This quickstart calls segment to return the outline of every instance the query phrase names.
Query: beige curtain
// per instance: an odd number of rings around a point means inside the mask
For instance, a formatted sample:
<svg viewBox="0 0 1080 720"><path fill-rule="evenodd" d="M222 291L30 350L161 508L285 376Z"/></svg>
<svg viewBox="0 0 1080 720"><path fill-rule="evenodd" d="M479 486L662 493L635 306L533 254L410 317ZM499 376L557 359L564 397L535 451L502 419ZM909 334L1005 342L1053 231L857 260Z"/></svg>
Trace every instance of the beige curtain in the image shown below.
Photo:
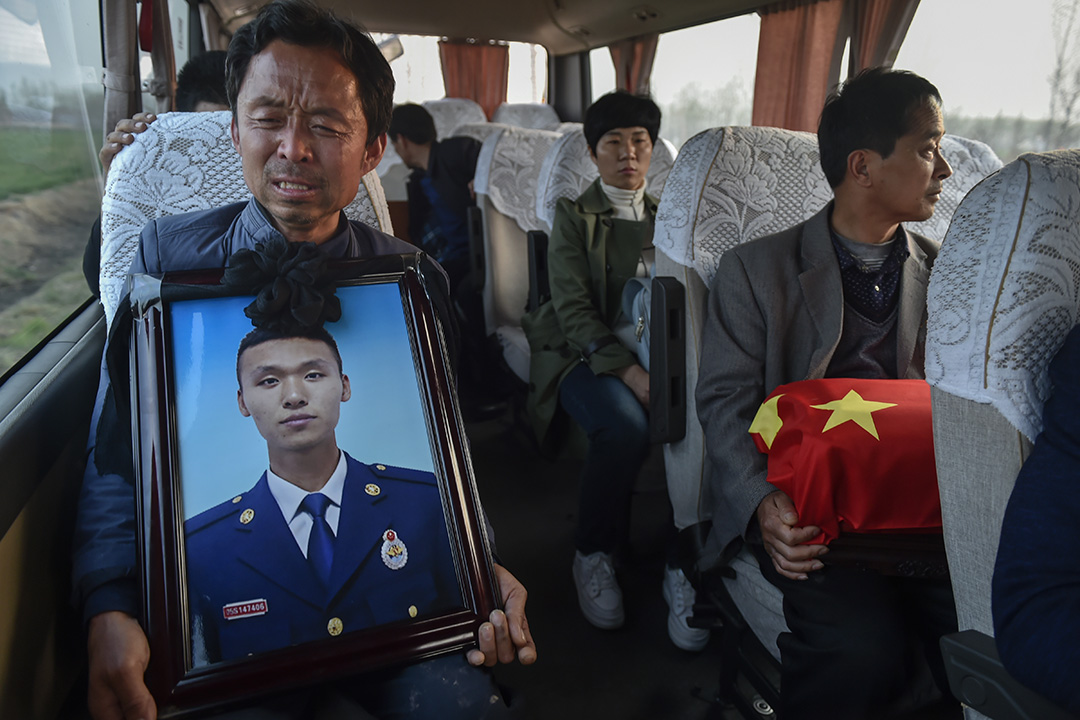
<svg viewBox="0 0 1080 720"><path fill-rule="evenodd" d="M892 67L899 49L919 4L919 0L848 0L854 3L853 23L849 64L849 78L868 67L883 66Z"/></svg>
<svg viewBox="0 0 1080 720"><path fill-rule="evenodd" d="M752 121L754 125L779 127L795 130L816 131L820 113L829 89L837 83L840 59L847 35L841 31L845 0L787 0L762 9Z"/></svg>
<svg viewBox="0 0 1080 720"><path fill-rule="evenodd" d="M508 45L450 40L441 40L439 44L440 56L446 96L472 99L482 107L488 119L492 118L495 111L506 99L508 83Z"/></svg>
<svg viewBox="0 0 1080 720"><path fill-rule="evenodd" d="M609 49L616 72L616 88L639 95L648 95L650 90L650 77L658 43L659 33L653 33L623 40L610 45Z"/></svg>

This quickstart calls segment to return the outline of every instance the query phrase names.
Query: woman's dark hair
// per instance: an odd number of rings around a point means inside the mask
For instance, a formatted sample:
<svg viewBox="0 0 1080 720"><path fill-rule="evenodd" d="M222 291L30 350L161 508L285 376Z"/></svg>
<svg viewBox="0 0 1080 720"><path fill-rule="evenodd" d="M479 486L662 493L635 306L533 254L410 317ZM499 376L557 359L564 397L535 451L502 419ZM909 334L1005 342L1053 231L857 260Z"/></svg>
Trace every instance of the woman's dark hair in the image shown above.
<svg viewBox="0 0 1080 720"><path fill-rule="evenodd" d="M897 140L912 131L913 116L919 109L929 105L940 107L942 101L937 88L927 80L911 72L876 67L865 70L835 90L827 99L821 115L818 130L818 139L821 166L831 187L836 188L842 183L846 174L847 158L854 150L869 149L886 158L893 152Z"/></svg>
<svg viewBox="0 0 1080 720"><path fill-rule="evenodd" d="M183 112L192 112L201 101L226 106L230 105L225 85L227 52L220 50L204 52L192 58L182 67L177 77L176 94L176 109Z"/></svg>
<svg viewBox="0 0 1080 720"><path fill-rule="evenodd" d="M343 373L343 365L341 356L336 342L332 335L322 326L312 326L308 327L294 327L283 330L270 330L263 328L256 328L249 332L242 340L237 351L236 364L236 372L238 384L242 389L241 371L240 367L242 355L246 350L269 341L296 339L307 339L325 343L331 350L338 367L339 373Z"/></svg>
<svg viewBox="0 0 1080 720"><path fill-rule="evenodd" d="M652 143L656 143L661 120L661 111L654 101L646 96L634 95L628 92L619 90L600 97L586 110L583 130L590 150L595 154L597 144L602 136L613 129L628 127L644 127L648 132Z"/></svg>
<svg viewBox="0 0 1080 720"><path fill-rule="evenodd" d="M309 0L276 0L261 9L254 20L240 28L233 37L228 48L226 85L230 107L235 117L237 97L251 59L273 41L279 40L299 46L328 48L338 53L344 63L357 78L362 109L368 125L367 144L371 143L389 128L395 82L390 66L375 43L359 26L336 16L333 12L320 8Z"/></svg>
<svg viewBox="0 0 1080 720"><path fill-rule="evenodd" d="M436 130L433 117L422 105L408 103L394 107L388 133L391 140L395 141L399 136L403 136L413 143L420 145L425 145L436 140Z"/></svg>

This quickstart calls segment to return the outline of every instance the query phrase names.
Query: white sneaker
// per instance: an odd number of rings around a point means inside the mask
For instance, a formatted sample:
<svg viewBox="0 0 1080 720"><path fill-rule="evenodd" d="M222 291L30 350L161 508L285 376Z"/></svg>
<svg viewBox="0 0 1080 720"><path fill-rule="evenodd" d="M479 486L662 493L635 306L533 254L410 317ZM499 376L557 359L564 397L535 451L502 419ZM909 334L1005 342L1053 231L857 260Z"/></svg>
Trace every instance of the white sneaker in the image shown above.
<svg viewBox="0 0 1080 720"><path fill-rule="evenodd" d="M695 652L702 650L708 642L710 635L709 629L689 627L687 620L692 614L696 593L692 585L686 578L682 570L665 566L665 572L662 588L663 596L669 607L668 622L669 637L676 646L684 650Z"/></svg>
<svg viewBox="0 0 1080 720"><path fill-rule="evenodd" d="M580 608L587 621L599 629L616 629L624 624L624 614L622 594L615 577L611 555L601 552L593 553L587 556L578 551L573 562L573 572Z"/></svg>

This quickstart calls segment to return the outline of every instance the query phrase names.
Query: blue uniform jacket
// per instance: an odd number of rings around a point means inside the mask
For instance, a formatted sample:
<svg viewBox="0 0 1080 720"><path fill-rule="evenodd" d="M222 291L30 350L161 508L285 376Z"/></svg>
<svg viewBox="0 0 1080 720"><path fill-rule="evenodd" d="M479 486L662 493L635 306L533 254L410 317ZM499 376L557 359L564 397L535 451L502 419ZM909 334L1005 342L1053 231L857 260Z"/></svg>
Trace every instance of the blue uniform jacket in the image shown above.
<svg viewBox="0 0 1080 720"><path fill-rule="evenodd" d="M438 488L433 473L360 463L346 454L347 468L329 586L324 587L299 548L268 485L265 473L250 491L203 512L185 522L187 562L195 664L220 661L398 621L463 607ZM384 532L392 529L407 551L407 561L395 570L383 559Z"/></svg>

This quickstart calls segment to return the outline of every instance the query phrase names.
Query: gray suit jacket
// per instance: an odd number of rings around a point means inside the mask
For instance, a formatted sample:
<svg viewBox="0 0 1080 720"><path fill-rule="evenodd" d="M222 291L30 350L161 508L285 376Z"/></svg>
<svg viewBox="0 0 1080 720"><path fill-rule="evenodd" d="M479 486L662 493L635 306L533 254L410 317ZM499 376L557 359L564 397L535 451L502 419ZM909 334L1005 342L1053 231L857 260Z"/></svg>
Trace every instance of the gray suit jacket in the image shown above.
<svg viewBox="0 0 1080 720"><path fill-rule="evenodd" d="M767 458L759 452L747 431L760 405L776 387L792 381L823 378L842 335L844 304L842 279L828 229L831 204L803 224L732 249L721 257L710 288L696 399L707 452L709 491L713 500L713 540L723 546L745 531L763 497L777 489L766 480ZM939 247L937 242L904 230L910 253L903 266L897 324L897 357L899 378L923 378L927 281Z"/></svg>

